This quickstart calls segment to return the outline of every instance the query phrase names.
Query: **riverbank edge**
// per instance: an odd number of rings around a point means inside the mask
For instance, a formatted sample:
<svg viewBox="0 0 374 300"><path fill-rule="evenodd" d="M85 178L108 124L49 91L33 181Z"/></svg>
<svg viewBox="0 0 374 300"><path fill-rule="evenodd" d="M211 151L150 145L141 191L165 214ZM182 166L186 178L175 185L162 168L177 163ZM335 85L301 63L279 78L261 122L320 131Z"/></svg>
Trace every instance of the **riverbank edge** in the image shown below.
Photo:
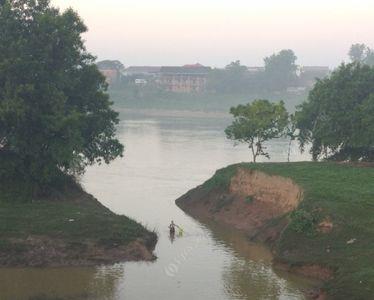
<svg viewBox="0 0 374 300"><path fill-rule="evenodd" d="M157 257L153 254L158 238L156 233L150 231L142 225L122 215L115 214L99 202L96 198L84 191L78 183L69 182L68 187L64 187L64 192L42 200L23 203L9 203L9 201L0 201L0 215L8 224L1 223L0 242L0 268L19 267L89 267L101 265L107 265L130 261L153 261ZM38 225L34 227L29 221L35 220ZM56 220L52 220L50 216L54 216ZM122 232L129 233L121 236ZM69 215L64 215L67 210ZM96 238L95 231L98 233Z"/></svg>
<svg viewBox="0 0 374 300"><path fill-rule="evenodd" d="M262 174L268 177L270 185L274 185L274 180L284 177L251 168L250 164L242 164L244 163L226 167L233 169L225 174L226 178L221 178L216 174L204 184L189 191L176 200L176 205L184 211L197 219L204 218L209 218L217 222L237 229L244 230L248 235L251 241L260 242L270 247L274 256L273 266L277 269L319 280L323 283L312 290L306 291L306 296L313 299L330 299L329 291L326 287L326 283L333 279L337 271L321 262L312 263L294 263L280 256L277 250L277 245L280 241L284 231L290 223L290 214L298 208L303 199L303 192L301 192L299 200L296 205L289 210L267 220L258 226L253 226L247 229L242 226L237 226L238 220L238 214L229 214L230 206L232 207L236 201L246 201L244 195L232 190L231 186L233 180L239 171L244 169L250 172L257 172L257 174ZM324 222L320 222L321 227L317 229L324 233L328 233L332 229L328 223L326 228ZM228 219L222 218L222 214L230 217ZM221 208L217 209L217 203L224 202L220 204ZM237 213L241 207L235 207ZM252 206L254 199L250 199ZM299 186L301 191L304 189ZM239 212L243 213L244 209Z"/></svg>

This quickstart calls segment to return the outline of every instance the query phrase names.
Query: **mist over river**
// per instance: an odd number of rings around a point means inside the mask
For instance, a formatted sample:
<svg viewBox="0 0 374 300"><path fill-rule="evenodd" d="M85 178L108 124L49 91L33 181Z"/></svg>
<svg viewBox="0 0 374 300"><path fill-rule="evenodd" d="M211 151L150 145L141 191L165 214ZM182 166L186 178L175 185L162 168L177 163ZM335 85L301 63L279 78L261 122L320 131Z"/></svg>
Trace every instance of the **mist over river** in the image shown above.
<svg viewBox="0 0 374 300"><path fill-rule="evenodd" d="M230 118L199 115L195 117L190 116L150 116L122 113L118 132L119 138L126 146L124 158L116 160L110 165L90 167L82 179L85 189L116 213L124 214L141 222L158 233L159 239L155 251L157 261L150 263L124 263L111 266L92 268L7 269L0 269L0 300L35 299L67 299L71 300L92 299L96 300L151 299L304 299L303 292L312 282L289 274L274 271L271 266L271 255L265 247L249 243L242 233L226 229L214 224L202 224L182 212L174 203L175 199L211 177L217 169L231 164L250 160L250 152L245 145L234 147L232 142L225 139L223 130L230 122ZM272 161L286 161L288 141L280 139L273 141L267 145ZM168 234L168 225L172 219L184 228L184 235L171 241ZM293 145L291 158L294 161L311 159L308 154L300 155L297 145Z"/></svg>

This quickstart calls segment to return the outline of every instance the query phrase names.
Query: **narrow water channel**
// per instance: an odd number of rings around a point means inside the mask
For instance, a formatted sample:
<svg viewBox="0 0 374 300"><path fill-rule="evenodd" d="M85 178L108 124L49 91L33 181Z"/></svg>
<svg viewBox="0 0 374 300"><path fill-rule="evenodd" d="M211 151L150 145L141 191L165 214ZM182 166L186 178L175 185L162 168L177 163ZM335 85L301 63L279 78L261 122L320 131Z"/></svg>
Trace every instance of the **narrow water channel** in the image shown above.
<svg viewBox="0 0 374 300"><path fill-rule="evenodd" d="M126 145L125 157L107 166L97 166L90 168L82 180L85 189L116 213L125 214L141 222L159 234L159 241L155 250L158 259L152 263L124 263L111 266L92 268L20 269L0 269L0 299L67 300L178 299L215 299L304 299L302 291L310 285L308 281L289 274L275 272L271 266L271 255L267 249L259 245L250 244L242 233L224 228L215 224L201 224L181 211L174 203L175 199L190 189L200 184L211 176L215 170L229 164L249 160L249 150L243 146L233 147L231 142L225 140L223 131L229 120L218 118L149 117L124 115L118 131L120 140ZM285 161L287 156L287 140L278 140L268 145L273 161ZM173 242L169 239L167 226L172 219L186 231L183 237L177 237ZM292 153L292 160L304 160L309 158L299 154L295 146Z"/></svg>

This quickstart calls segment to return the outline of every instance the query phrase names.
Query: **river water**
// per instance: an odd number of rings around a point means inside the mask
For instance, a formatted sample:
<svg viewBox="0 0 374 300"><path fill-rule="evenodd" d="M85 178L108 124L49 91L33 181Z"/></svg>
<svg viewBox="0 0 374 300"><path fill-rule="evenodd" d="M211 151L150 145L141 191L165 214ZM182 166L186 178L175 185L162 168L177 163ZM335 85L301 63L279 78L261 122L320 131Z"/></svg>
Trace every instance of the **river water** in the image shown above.
<svg viewBox="0 0 374 300"><path fill-rule="evenodd" d="M187 215L174 205L174 200L192 188L200 184L212 176L215 170L229 164L250 160L250 153L245 146L233 147L232 142L226 140L223 131L230 120L211 116L189 117L125 115L120 124L118 132L119 138L126 146L124 158L117 160L108 166L96 166L89 168L82 180L85 189L113 211L134 218L159 234L159 240L155 250L158 259L151 263L122 263L111 266L92 268L3 269L0 270L0 300L30 299L35 300L67 300L178 299L211 300L226 299L303 299L303 291L312 284L307 280L285 273L274 271L271 266L271 255L264 246L249 243L243 234L234 230L228 230L216 224L202 224ZM284 139L271 142L268 146L272 161L286 161L288 142ZM184 228L184 235L172 241L169 239L167 226L172 220ZM296 146L292 146L292 160L304 160L309 159L308 155L301 155Z"/></svg>

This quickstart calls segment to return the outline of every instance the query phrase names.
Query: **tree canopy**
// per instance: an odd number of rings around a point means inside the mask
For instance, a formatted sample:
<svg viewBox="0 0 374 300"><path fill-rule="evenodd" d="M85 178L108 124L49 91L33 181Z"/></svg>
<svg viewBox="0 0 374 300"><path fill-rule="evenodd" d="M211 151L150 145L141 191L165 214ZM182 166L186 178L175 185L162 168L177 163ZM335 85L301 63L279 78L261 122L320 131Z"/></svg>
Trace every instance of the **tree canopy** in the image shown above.
<svg viewBox="0 0 374 300"><path fill-rule="evenodd" d="M248 91L250 83L248 76L247 67L241 64L239 60L230 63L223 69L214 69L209 73L208 78L208 89L212 90L216 92L225 93L244 93Z"/></svg>
<svg viewBox="0 0 374 300"><path fill-rule="evenodd" d="M116 60L105 60L97 62L97 65L99 69L111 69L116 70L120 72L124 71L125 67L124 66L120 61Z"/></svg>
<svg viewBox="0 0 374 300"><path fill-rule="evenodd" d="M348 54L352 62L357 62L374 66L374 50L369 47L365 44L353 44L350 49Z"/></svg>
<svg viewBox="0 0 374 300"><path fill-rule="evenodd" d="M77 14L71 9L62 12L51 6L49 0L6 0L0 7L0 162L7 162L2 165L0 175L21 176L39 188L46 186L62 173L69 174L83 171L86 166L98 162L109 162L115 158L122 155L123 147L115 137L115 126L118 122L118 115L111 107L111 103L106 92L107 86L95 63L95 58L87 52L81 36L87 29Z"/></svg>
<svg viewBox="0 0 374 300"><path fill-rule="evenodd" d="M312 144L311 152L314 159L326 158L355 161L358 160L374 160L374 68L360 63L352 63L350 64L343 64L332 73L330 77L318 81L313 89L310 93L307 101L301 105L297 120L300 131L299 136L302 150L307 142Z"/></svg>
<svg viewBox="0 0 374 300"><path fill-rule="evenodd" d="M252 153L253 161L256 162L257 157L261 155L270 158L269 154L266 151L264 144L268 140L282 136L287 125L288 121L288 114L282 100L278 103L272 103L267 100L260 99L245 105L240 105L231 108L230 113L234 116L234 120L232 124L226 128L225 132L228 139L243 143L247 143Z"/></svg>
<svg viewBox="0 0 374 300"><path fill-rule="evenodd" d="M264 59L265 65L265 77L267 80L269 85L279 90L285 89L291 85L296 83L297 77L296 72L298 67L296 63L297 58L293 50L287 49L289 50L283 50Z"/></svg>

